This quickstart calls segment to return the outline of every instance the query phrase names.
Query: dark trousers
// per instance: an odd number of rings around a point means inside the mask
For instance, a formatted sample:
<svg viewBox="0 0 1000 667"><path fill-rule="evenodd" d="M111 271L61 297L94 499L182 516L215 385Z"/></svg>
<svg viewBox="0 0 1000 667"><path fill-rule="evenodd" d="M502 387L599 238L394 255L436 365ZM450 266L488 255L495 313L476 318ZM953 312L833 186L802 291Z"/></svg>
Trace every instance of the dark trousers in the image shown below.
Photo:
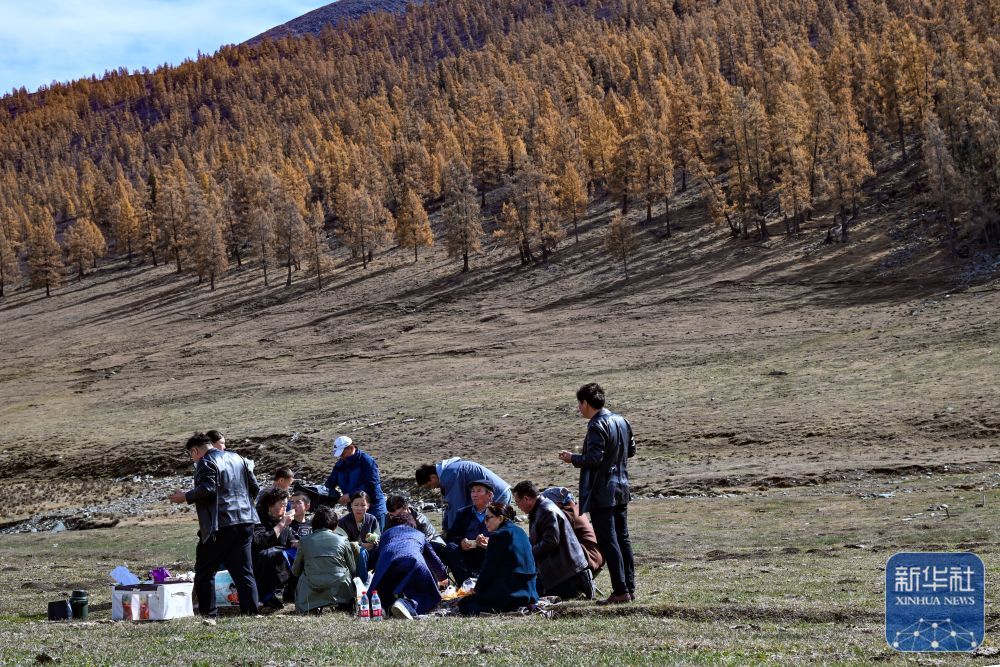
<svg viewBox="0 0 1000 667"><path fill-rule="evenodd" d="M589 568L588 568L558 584L551 587L547 587L538 586L538 592L540 597L551 596L556 596L564 600L571 600L582 596L587 599L593 599L593 585Z"/></svg>
<svg viewBox="0 0 1000 667"><path fill-rule="evenodd" d="M604 558L611 579L614 594L634 593L635 589L633 553L627 526L627 503L606 508L589 508L590 515L599 548Z"/></svg>
<svg viewBox="0 0 1000 667"><path fill-rule="evenodd" d="M271 547L257 553L253 559L253 572L257 587L258 596L261 601L269 601L281 583L281 573L288 570L283 547Z"/></svg>
<svg viewBox="0 0 1000 667"><path fill-rule="evenodd" d="M215 574L223 564L229 572L237 588L241 612L245 614L257 614L258 598L251 560L252 524L239 524L219 529L207 542L199 542L196 551L194 590L198 601L199 613L204 616L215 617L217 613L215 594Z"/></svg>

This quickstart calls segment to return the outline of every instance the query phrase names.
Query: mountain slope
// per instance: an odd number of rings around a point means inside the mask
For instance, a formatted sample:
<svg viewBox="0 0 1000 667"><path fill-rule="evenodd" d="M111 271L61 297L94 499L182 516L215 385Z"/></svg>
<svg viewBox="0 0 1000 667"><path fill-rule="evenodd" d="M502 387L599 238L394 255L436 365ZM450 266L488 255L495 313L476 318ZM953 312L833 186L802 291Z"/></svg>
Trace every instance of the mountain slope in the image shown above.
<svg viewBox="0 0 1000 667"><path fill-rule="evenodd" d="M263 39L279 39L289 36L298 36L306 34L319 34L326 25L334 25L345 20L355 19L371 13L382 12L402 13L407 5L421 0L339 0L309 12L286 23L275 27L245 42L251 45L259 42Z"/></svg>

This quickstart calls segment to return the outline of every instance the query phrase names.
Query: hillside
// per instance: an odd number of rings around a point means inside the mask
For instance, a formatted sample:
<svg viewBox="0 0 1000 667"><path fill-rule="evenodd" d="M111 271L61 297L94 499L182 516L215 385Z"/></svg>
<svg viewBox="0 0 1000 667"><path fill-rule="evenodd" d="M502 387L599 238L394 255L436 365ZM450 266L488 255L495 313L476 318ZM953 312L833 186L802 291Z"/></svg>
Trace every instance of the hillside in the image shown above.
<svg viewBox="0 0 1000 667"><path fill-rule="evenodd" d="M419 0L339 0L309 12L286 23L275 27L247 41L246 44L253 45L264 39L279 39L291 36L299 36L308 34L319 35L326 26L335 26L342 21L356 19L371 13L379 12L402 13L407 5Z"/></svg>
<svg viewBox="0 0 1000 667"><path fill-rule="evenodd" d="M131 475L171 475L188 469L179 444L191 430L221 426L237 450L254 457L265 472L285 463L317 482L329 471L329 439L346 431L378 458L389 486L407 489L417 464L456 454L481 460L510 478L573 485L573 471L554 463L554 451L581 438L583 425L573 413L572 393L581 382L598 378L634 423L643 447L633 478L638 493L654 495L807 484L871 473L990 466L1000 461L993 449L1000 426L990 408L996 401L998 284L962 284L962 263L909 228L907 203L874 193L850 244L824 244L829 212L806 224L800 237L743 242L705 218L694 198L681 198L670 243L646 229L628 281L602 248L604 223L615 202L602 199L582 222L582 238L544 263L524 267L501 245L491 244L466 275L439 247L428 250L415 264L407 251L387 250L363 270L343 251L325 287L296 274L292 288L262 285L260 272L245 266L212 292L166 267L110 265L46 298L24 291L1 303L3 364L0 385L5 500L9 518L136 491ZM909 239L908 260L899 262L899 238ZM902 170L877 185L890 192Z"/></svg>

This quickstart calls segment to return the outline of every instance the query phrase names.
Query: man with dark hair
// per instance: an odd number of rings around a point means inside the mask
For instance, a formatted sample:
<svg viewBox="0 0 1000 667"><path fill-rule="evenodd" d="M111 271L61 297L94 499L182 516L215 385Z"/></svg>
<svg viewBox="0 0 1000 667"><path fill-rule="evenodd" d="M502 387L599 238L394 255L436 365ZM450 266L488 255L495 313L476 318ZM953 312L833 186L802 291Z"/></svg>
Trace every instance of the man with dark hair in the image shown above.
<svg viewBox="0 0 1000 667"><path fill-rule="evenodd" d="M261 603L265 610L278 610L283 606L276 592L283 579L287 579L288 570L291 566L284 550L292 546L293 536L290 527L293 516L286 509L289 496L287 489L273 488L263 494L259 507L263 512L260 516L260 522L254 527L253 538L253 567Z"/></svg>
<svg viewBox="0 0 1000 667"><path fill-rule="evenodd" d="M262 489L257 498L257 510L259 514L265 514L268 510L263 504L263 498L266 493L275 489L284 490L286 494L290 494L294 481L294 473L288 466L283 466L276 469L274 475L272 485L266 489ZM287 509L291 509L290 505Z"/></svg>
<svg viewBox="0 0 1000 667"><path fill-rule="evenodd" d="M512 490L518 508L529 516L529 538L538 571L537 580L539 596L557 596L564 599L572 599L582 595L588 599L593 598L593 585L586 555L575 535L569 520L563 511L549 499L541 496L535 484L530 481L523 481L514 486Z"/></svg>
<svg viewBox="0 0 1000 667"><path fill-rule="evenodd" d="M627 525L627 507L631 496L627 468L628 459L636 454L636 446L631 426L627 420L605 408L605 393L599 384L591 383L583 385L577 392L578 412L589 422L582 452L578 455L567 450L559 451L559 459L580 469L580 511L589 513L612 582L613 593L600 604L625 603L635 599L634 560Z"/></svg>
<svg viewBox="0 0 1000 667"><path fill-rule="evenodd" d="M442 523L442 530L448 532L460 511L472 503L469 486L472 481L488 479L495 493L495 501L510 504L511 500L510 487L504 480L483 465L470 460L464 460L459 457L441 460L435 464L422 465L416 470L415 477L417 485L429 489L439 488L446 505L445 513Z"/></svg>
<svg viewBox="0 0 1000 667"><path fill-rule="evenodd" d="M176 490L167 498L174 503L187 503L196 505L199 524L199 541L196 551L195 576L194 586L201 615L211 617L217 616L214 579L221 565L225 565L237 587L242 614L257 614L258 598L251 557L251 547L254 525L258 520L253 500L259 489L257 481L243 458L236 453L213 448L209 437L203 433L196 433L185 443L186 450L195 463L194 488L187 492Z"/></svg>

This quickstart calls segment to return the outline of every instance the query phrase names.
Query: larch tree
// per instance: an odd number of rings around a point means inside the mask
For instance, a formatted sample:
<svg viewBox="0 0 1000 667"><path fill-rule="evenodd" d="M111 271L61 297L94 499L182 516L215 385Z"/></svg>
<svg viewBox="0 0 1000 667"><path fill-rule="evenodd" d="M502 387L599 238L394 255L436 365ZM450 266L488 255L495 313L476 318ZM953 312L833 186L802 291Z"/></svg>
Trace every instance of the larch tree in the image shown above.
<svg viewBox="0 0 1000 667"><path fill-rule="evenodd" d="M317 283L317 290L322 290L323 282L323 275L331 270L332 259L326 254L329 249L325 227L325 215L321 201L314 201L309 209L309 215L306 220L307 230L307 238L306 249L309 255L309 265L311 272L315 274Z"/></svg>
<svg viewBox="0 0 1000 667"><path fill-rule="evenodd" d="M280 195L280 185L271 169L265 167L260 176L259 183L259 197L255 198L254 205L249 214L250 240L250 254L260 262L265 287L269 286L268 267L274 260L275 252L277 221L273 203Z"/></svg>
<svg viewBox="0 0 1000 667"><path fill-rule="evenodd" d="M606 248L613 257L623 262L626 281L629 279L628 268L628 260L636 246L636 240L631 226L619 211L615 211L606 229L604 239Z"/></svg>
<svg viewBox="0 0 1000 667"><path fill-rule="evenodd" d="M567 162L556 184L556 197L559 211L572 222L575 242L579 242L578 222L580 217L586 210L589 200L586 187L577 169L572 162Z"/></svg>
<svg viewBox="0 0 1000 667"><path fill-rule="evenodd" d="M2 208L0 212L0 297L4 296L5 286L18 284L22 277L21 267L19 259L21 243L20 238L19 225L11 208Z"/></svg>
<svg viewBox="0 0 1000 667"><path fill-rule="evenodd" d="M308 231L294 193L285 192L276 206L278 243L278 260L284 262L287 270L286 287L292 285L292 272L293 266L298 264L299 258L303 255L307 240Z"/></svg>
<svg viewBox="0 0 1000 667"><path fill-rule="evenodd" d="M90 265L96 266L96 260L107 255L107 243L99 228L86 216L80 215L75 220L66 230L63 240L67 258L70 264L76 266L78 270L78 280L83 278L85 274L85 268Z"/></svg>
<svg viewBox="0 0 1000 667"><path fill-rule="evenodd" d="M224 232L223 215L223 193L209 173L201 172L196 183L193 179L189 184L187 196L187 210L194 233L194 239L191 252L200 284L206 277L209 281L210 291L214 291L217 277L222 276L229 268L228 250Z"/></svg>
<svg viewBox="0 0 1000 667"><path fill-rule="evenodd" d="M163 171L157 182L156 217L161 236L164 238L167 252L173 254L177 273L182 273L185 260L189 254L191 229L188 223L190 218L186 214L184 191L190 176L178 158L169 169Z"/></svg>
<svg viewBox="0 0 1000 667"><path fill-rule="evenodd" d="M112 231L114 236L116 252L120 255L124 249L127 254L127 262L131 266L133 255L133 246L138 237L140 230L140 222L133 203L135 197L133 188L124 175L119 167L113 187L111 200L109 208L109 215Z"/></svg>
<svg viewBox="0 0 1000 667"><path fill-rule="evenodd" d="M839 96L843 103L835 105L831 129L829 156L828 177L832 181L839 210L841 241L847 240L850 217L856 215L864 180L875 174L869 159L869 147L866 134L857 117L849 89L843 89ZM852 214L847 215L849 206Z"/></svg>
<svg viewBox="0 0 1000 667"><path fill-rule="evenodd" d="M420 247L429 247L433 245L434 241L433 233L427 213L417 193L412 190L407 190L396 216L396 234L399 248L412 248L414 252L414 262L418 262L418 251Z"/></svg>
<svg viewBox="0 0 1000 667"><path fill-rule="evenodd" d="M955 161L950 151L946 137L939 124L938 117L932 112L928 112L924 122L923 133L925 138L923 144L923 159L926 166L930 200L940 209L941 218L946 230L946 235L954 252L957 244L958 233L956 214L963 196L964 187Z"/></svg>
<svg viewBox="0 0 1000 667"><path fill-rule="evenodd" d="M47 297L51 296L51 288L60 286L64 280L64 267L61 248L56 239L56 228L54 219L49 209L39 206L33 206L29 222L27 254L30 282L33 287L45 287Z"/></svg>
<svg viewBox="0 0 1000 667"><path fill-rule="evenodd" d="M462 257L463 261L462 273L469 271L469 256L482 250L481 240L483 235L482 218L471 173L467 165L461 159L453 159L446 164L442 174L442 193L444 200L441 215L445 230L445 244L449 257Z"/></svg>

